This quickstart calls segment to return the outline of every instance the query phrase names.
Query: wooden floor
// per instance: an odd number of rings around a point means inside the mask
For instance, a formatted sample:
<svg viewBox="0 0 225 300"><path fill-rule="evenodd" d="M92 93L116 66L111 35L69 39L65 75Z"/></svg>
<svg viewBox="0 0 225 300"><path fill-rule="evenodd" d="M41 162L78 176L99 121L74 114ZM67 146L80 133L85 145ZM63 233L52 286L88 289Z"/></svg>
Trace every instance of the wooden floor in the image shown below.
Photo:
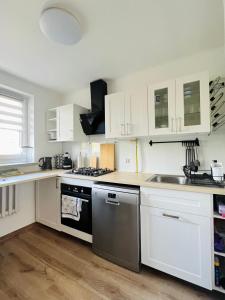
<svg viewBox="0 0 225 300"><path fill-rule="evenodd" d="M211 293L147 267L143 267L142 272L137 274L115 265L93 254L89 245L65 234L59 233L42 226L37 225L9 239L0 242L0 300L15 299L19 299L23 300L32 299L42 300L63 299L79 300L84 299L134 299L167 300L224 299L218 292Z"/></svg>

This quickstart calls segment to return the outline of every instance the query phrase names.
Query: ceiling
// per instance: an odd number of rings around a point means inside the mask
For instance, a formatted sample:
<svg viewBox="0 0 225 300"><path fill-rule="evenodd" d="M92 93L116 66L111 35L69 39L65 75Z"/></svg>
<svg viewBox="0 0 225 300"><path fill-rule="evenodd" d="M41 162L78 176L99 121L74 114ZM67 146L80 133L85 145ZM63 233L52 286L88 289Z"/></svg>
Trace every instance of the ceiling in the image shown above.
<svg viewBox="0 0 225 300"><path fill-rule="evenodd" d="M31 0L1 0L0 5L0 68L21 77L41 85L63 92L67 92L84 87L91 81L99 78L110 79L125 75L140 69L161 64L174 59L212 48L222 46L224 42L223 35L223 13L222 0L114 0L64 0L60 2L55 1ZM65 46L49 41L39 30L39 17L42 10L50 5L59 6L63 3L63 7L74 13L80 22L83 30L83 38L78 44L71 46Z"/></svg>

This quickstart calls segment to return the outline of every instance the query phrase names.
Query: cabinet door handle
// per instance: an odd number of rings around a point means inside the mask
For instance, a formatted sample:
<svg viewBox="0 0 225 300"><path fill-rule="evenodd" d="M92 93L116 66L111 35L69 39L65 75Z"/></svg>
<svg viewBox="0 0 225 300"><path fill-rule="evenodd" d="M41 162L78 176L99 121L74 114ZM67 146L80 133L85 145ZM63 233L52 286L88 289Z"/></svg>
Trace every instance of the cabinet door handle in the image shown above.
<svg viewBox="0 0 225 300"><path fill-rule="evenodd" d="M174 132L174 118L171 118L171 131Z"/></svg>
<svg viewBox="0 0 225 300"><path fill-rule="evenodd" d="M105 200L105 203L108 204L118 206L120 205L120 202L113 200Z"/></svg>
<svg viewBox="0 0 225 300"><path fill-rule="evenodd" d="M131 124L130 123L126 123L127 131L127 135L130 135L131 133Z"/></svg>
<svg viewBox="0 0 225 300"><path fill-rule="evenodd" d="M122 123L121 126L121 136L125 136L126 135L125 130L125 124Z"/></svg>
<svg viewBox="0 0 225 300"><path fill-rule="evenodd" d="M169 218L178 219L179 221L180 217L176 215L166 214L168 213L163 213L162 216L165 217Z"/></svg>
<svg viewBox="0 0 225 300"><path fill-rule="evenodd" d="M120 123L121 129L121 136L123 136L123 126L125 125L121 124Z"/></svg>
<svg viewBox="0 0 225 300"><path fill-rule="evenodd" d="M59 187L59 178L56 178L56 189L60 188Z"/></svg>
<svg viewBox="0 0 225 300"><path fill-rule="evenodd" d="M179 130L181 133L182 129L182 118L180 116L179 121Z"/></svg>
<svg viewBox="0 0 225 300"><path fill-rule="evenodd" d="M179 131L179 118L176 118L176 131Z"/></svg>

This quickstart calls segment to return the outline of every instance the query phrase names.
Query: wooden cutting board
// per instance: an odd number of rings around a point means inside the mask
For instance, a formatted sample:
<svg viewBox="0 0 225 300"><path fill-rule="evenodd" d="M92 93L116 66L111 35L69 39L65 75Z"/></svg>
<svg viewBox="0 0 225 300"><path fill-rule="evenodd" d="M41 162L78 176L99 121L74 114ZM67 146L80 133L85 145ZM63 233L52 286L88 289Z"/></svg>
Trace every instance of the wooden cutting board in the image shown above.
<svg viewBox="0 0 225 300"><path fill-rule="evenodd" d="M107 168L111 170L115 170L115 144L101 144L100 146L100 150L99 167L102 168Z"/></svg>

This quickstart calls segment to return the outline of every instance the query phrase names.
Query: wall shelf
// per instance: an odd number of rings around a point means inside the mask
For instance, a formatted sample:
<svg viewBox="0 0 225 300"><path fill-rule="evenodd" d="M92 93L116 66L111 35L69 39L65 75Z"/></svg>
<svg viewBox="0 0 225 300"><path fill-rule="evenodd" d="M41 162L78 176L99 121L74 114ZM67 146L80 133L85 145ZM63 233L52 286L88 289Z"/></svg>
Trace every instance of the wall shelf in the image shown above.
<svg viewBox="0 0 225 300"><path fill-rule="evenodd" d="M214 290L218 291L225 294L225 289L224 289L220 287L214 286L213 289Z"/></svg>
<svg viewBox="0 0 225 300"><path fill-rule="evenodd" d="M225 218L220 215L219 213L215 212L214 213L214 218L218 219L225 220Z"/></svg>
<svg viewBox="0 0 225 300"><path fill-rule="evenodd" d="M214 251L214 254L218 256L225 257L225 253Z"/></svg>

